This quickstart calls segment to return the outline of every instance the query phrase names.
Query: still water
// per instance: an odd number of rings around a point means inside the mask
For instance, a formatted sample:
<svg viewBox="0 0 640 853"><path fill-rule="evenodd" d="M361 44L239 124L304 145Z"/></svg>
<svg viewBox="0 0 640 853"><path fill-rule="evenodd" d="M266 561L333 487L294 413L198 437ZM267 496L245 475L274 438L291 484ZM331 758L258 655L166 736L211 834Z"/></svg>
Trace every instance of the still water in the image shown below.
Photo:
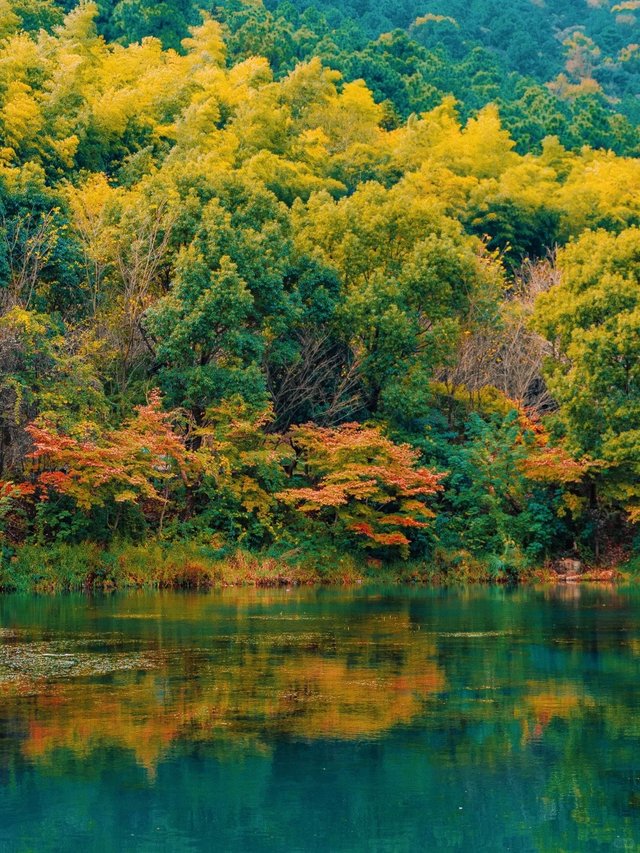
<svg viewBox="0 0 640 853"><path fill-rule="evenodd" d="M0 597L0 852L9 851L478 851L640 850L640 592L562 587L542 590L471 589L462 591L388 589L263 591L231 590L209 594L140 593L93 597Z"/></svg>

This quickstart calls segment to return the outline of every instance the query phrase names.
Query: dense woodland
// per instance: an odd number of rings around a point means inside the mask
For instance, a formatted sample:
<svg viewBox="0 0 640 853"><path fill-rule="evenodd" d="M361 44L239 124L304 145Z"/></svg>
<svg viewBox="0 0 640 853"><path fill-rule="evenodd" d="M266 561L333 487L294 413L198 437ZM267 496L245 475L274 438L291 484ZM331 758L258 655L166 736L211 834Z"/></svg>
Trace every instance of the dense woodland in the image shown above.
<svg viewBox="0 0 640 853"><path fill-rule="evenodd" d="M635 539L640 508L640 2L403 0L393 3L236 0L203 8L186 0L127 0L71 6L51 0L0 0L0 544L5 585L22 546L194 543L212 555L248 550L280 561L328 564L349 553L374 568L397 561L437 565L454 574L474 564L494 578L514 577L559 556L604 563L640 551Z"/></svg>

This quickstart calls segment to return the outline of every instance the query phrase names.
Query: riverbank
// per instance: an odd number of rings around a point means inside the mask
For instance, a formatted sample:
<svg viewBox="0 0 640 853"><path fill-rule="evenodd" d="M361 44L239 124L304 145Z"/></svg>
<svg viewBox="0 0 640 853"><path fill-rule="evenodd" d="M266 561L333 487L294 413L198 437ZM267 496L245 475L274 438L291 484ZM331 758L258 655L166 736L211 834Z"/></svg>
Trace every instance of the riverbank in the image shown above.
<svg viewBox="0 0 640 853"><path fill-rule="evenodd" d="M433 561L401 561L386 564L374 559L364 560L345 554L300 555L293 553L275 556L238 550L230 554L195 543L156 543L124 544L106 550L94 544L41 546L25 545L0 559L0 592L38 592L51 593L86 590L104 591L142 588L155 589L209 589L236 586L272 587L283 586L350 585L373 581L386 583L439 585L476 583L611 582L628 579L636 574L636 566L567 566L563 560L540 568L498 569L492 563L475 558L466 553L438 554Z"/></svg>

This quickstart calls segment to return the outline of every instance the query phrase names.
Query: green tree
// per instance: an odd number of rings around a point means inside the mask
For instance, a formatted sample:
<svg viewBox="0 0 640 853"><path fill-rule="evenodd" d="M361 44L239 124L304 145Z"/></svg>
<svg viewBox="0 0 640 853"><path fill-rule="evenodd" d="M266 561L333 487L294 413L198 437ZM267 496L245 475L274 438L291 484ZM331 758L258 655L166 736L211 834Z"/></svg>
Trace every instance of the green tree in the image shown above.
<svg viewBox="0 0 640 853"><path fill-rule="evenodd" d="M536 326L554 345L556 355L547 368L547 378L551 390L560 405L559 418L571 449L578 455L585 454L601 465L593 485L602 489L602 497L637 514L640 503L640 266L640 229L631 228L616 236L603 231L588 232L560 253L563 281L539 298Z"/></svg>

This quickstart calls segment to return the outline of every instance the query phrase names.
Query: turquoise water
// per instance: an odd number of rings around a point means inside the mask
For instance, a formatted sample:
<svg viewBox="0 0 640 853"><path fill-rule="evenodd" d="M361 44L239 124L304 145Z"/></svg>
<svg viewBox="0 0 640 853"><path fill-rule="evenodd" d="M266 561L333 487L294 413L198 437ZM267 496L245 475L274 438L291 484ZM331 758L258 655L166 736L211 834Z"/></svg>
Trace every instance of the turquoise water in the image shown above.
<svg viewBox="0 0 640 853"><path fill-rule="evenodd" d="M634 591L561 587L544 590L469 589L465 591L393 590L231 590L210 594L138 593L96 597L0 597L0 851L341 851L488 850L513 851L640 850L640 596Z"/></svg>

